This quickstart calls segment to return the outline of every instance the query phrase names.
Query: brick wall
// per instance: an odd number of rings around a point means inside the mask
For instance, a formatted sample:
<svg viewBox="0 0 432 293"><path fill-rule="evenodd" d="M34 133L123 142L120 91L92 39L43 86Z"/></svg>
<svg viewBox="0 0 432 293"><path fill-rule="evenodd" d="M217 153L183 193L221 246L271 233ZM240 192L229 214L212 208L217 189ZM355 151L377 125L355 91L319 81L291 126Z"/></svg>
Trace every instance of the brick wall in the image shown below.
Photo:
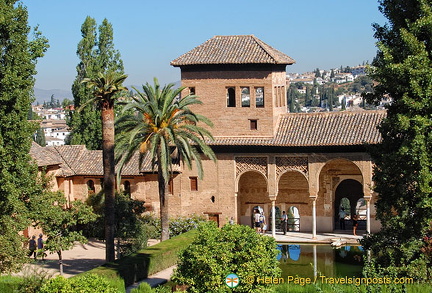
<svg viewBox="0 0 432 293"><path fill-rule="evenodd" d="M198 113L204 115L214 123L214 127L211 131L214 136L273 136L279 113L287 113L286 100L286 76L284 68L262 67L256 66L251 69L225 70L216 71L203 68L192 70L182 69L182 86L186 87L182 94L185 95L189 94L190 87L195 89L195 94L199 96L203 104L193 109ZM250 93L250 107L242 107L241 89L248 86ZM257 107L255 94L256 88L264 88L264 107ZM235 107L227 107L227 89L231 87L235 89ZM251 120L257 120L257 130L251 130Z"/></svg>

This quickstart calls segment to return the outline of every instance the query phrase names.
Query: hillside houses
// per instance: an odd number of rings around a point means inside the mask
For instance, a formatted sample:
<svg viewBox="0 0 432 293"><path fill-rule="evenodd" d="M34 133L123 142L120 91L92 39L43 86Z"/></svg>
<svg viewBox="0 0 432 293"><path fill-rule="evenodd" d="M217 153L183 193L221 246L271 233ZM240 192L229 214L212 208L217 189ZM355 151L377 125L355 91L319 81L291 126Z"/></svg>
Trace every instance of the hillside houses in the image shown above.
<svg viewBox="0 0 432 293"><path fill-rule="evenodd" d="M33 111L40 117L44 119L40 121L40 126L44 133L47 146L56 146L65 145L65 141L67 137L70 133L70 130L66 123L66 115L65 111L61 108L45 109L40 106L33 106Z"/></svg>

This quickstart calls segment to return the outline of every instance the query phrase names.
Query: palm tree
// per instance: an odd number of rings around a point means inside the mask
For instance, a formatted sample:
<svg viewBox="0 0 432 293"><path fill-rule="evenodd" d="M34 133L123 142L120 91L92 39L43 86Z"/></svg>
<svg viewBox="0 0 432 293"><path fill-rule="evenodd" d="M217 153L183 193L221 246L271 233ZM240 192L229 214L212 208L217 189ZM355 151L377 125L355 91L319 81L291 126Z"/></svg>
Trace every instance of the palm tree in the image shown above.
<svg viewBox="0 0 432 293"><path fill-rule="evenodd" d="M106 248L106 261L110 262L115 260L115 249L114 245L115 225L115 166L114 148L115 144L114 111L114 104L119 92L127 90L122 84L128 75L112 71L105 74L99 73L97 78L92 79L88 78L83 79L82 83L87 83L87 87L93 90L93 97L80 107L81 109L90 103L96 103L101 112L102 125L103 151L103 168L104 176L103 187L105 195L105 226Z"/></svg>
<svg viewBox="0 0 432 293"><path fill-rule="evenodd" d="M132 102L126 104L123 110L125 112L131 110L135 113L121 116L116 124L118 133L116 149L117 156L116 160L119 164L119 174L123 167L138 150L140 168L146 156L151 158L153 171L157 168L160 206L160 215L162 230L161 237L162 241L169 238L168 205L166 195L169 181L172 175L173 167L181 162L191 169L193 160L197 168L199 178L203 178L203 170L200 152L215 162L216 157L213 151L206 143L206 139L214 139L209 131L198 124L202 121L205 125L212 126L212 122L203 116L195 113L188 107L203 103L194 95L189 95L179 99L180 93L184 88L173 89L174 84L169 84L161 88L156 77L153 86L148 84L142 86L143 92L137 90L137 95L132 98Z"/></svg>

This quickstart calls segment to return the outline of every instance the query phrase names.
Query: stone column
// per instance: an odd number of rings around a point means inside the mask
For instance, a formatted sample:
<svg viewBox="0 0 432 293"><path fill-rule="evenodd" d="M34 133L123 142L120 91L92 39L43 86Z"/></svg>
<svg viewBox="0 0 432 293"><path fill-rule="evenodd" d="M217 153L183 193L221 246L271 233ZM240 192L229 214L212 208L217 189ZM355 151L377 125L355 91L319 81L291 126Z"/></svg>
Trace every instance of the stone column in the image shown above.
<svg viewBox="0 0 432 293"><path fill-rule="evenodd" d="M316 239L316 197L311 197L312 201L312 239Z"/></svg>
<svg viewBox="0 0 432 293"><path fill-rule="evenodd" d="M274 238L276 237L275 230L275 223L276 219L275 214L276 214L275 203L275 199L273 199L272 201L271 199L272 208L271 206L272 214L272 220L271 218L272 224L272 237Z"/></svg>
<svg viewBox="0 0 432 293"><path fill-rule="evenodd" d="M317 249L316 245L313 245L313 256L314 268L313 273L314 271L314 279L316 280L318 272L317 255Z"/></svg>
<svg viewBox="0 0 432 293"><path fill-rule="evenodd" d="M371 201L370 197L365 197L366 205L366 232L369 233L370 233L370 225L371 227L370 222L370 199Z"/></svg>
<svg viewBox="0 0 432 293"><path fill-rule="evenodd" d="M234 219L234 223L239 224L238 221L238 192L235 192L234 197L235 202L234 203L234 212L235 210Z"/></svg>

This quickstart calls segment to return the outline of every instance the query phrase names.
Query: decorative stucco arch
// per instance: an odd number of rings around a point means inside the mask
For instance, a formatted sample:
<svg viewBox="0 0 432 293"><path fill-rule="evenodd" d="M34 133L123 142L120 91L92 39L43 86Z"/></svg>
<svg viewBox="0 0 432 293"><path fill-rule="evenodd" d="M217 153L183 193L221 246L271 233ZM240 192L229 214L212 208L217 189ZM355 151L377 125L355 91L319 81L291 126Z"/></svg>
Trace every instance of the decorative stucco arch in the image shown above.
<svg viewBox="0 0 432 293"><path fill-rule="evenodd" d="M251 226L252 222L251 223L252 218L251 218L253 211L253 207L260 206L264 211L267 216L269 213L269 208L271 204L270 199L268 195L268 181L266 177L260 172L255 170L251 170L240 173L236 184L237 186L236 199L237 219L240 224Z"/></svg>
<svg viewBox="0 0 432 293"><path fill-rule="evenodd" d="M238 192L240 177L241 179L242 175L250 171L259 173L264 177L267 182L268 180L268 157L248 156L249 157L235 157L235 192ZM268 191L268 183L267 185L267 193Z"/></svg>

